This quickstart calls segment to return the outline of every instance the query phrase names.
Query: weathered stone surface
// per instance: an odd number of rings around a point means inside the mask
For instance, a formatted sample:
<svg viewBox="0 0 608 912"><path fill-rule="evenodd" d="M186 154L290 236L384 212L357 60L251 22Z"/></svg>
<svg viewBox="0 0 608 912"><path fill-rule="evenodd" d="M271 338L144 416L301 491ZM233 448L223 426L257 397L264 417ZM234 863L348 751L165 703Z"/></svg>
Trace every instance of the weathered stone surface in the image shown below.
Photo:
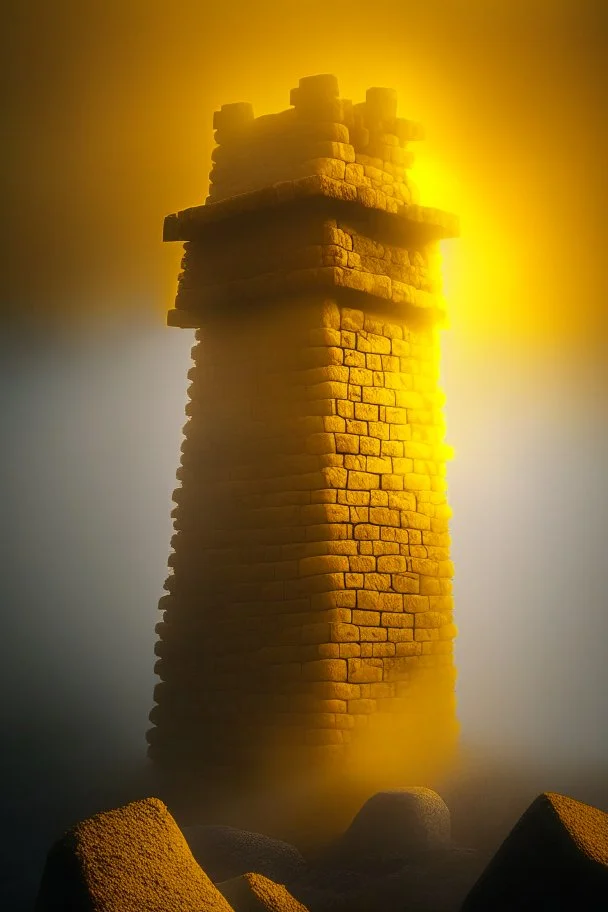
<svg viewBox="0 0 608 912"><path fill-rule="evenodd" d="M256 873L247 873L219 884L218 888L230 903L235 912L308 912L307 908L290 894L285 886Z"/></svg>
<svg viewBox="0 0 608 912"><path fill-rule="evenodd" d="M444 312L436 240L454 232L456 225L443 213L420 206L406 170L409 151L404 146L419 135L417 126L397 118L393 91L373 88L361 105L340 99L335 78L324 75L303 81L293 95L295 109L255 118L245 106L227 106L218 113L210 197L206 204L167 217L165 238L186 240L171 325L198 327L177 490L172 545L155 670L162 679L151 716L150 757L190 752L193 766L208 764L207 751L196 757L194 743L210 742L217 757L248 769L250 754L262 752L263 741L294 744L318 758L345 757L375 712L362 711L377 701L378 716L398 713L396 686L406 686L414 673L449 666L454 635L446 489L443 400L437 389L439 369L437 328ZM344 703L340 710L317 701Z"/></svg>
<svg viewBox="0 0 608 912"><path fill-rule="evenodd" d="M95 816L80 822L55 843L48 855L35 908L37 912L55 912L68 909L72 912L140 912L144 909L154 912L166 912L170 909L182 912L232 912L231 907L194 859L182 833L164 804L158 798L148 798Z"/></svg>
<svg viewBox="0 0 608 912"><path fill-rule="evenodd" d="M427 788L403 788L378 793L370 798L357 814L347 830L334 845L331 857L356 867L399 859L405 862L419 857L425 853L447 849L451 843L451 830L449 810L438 794Z"/></svg>
<svg viewBox="0 0 608 912"><path fill-rule="evenodd" d="M218 202L186 209L166 217L164 223L163 241L190 241L201 237L206 226L218 223L230 217L281 207L291 200L317 197L348 202L356 201L366 208L377 209L378 195L369 188L357 188L348 182L334 179L321 174L313 174L309 176L287 181L285 187L280 183L236 195ZM458 224L455 216L435 208L411 205L395 200L393 206L384 206L386 224L421 226L426 226L425 238L429 240L457 236Z"/></svg>
<svg viewBox="0 0 608 912"><path fill-rule="evenodd" d="M297 848L287 843L256 832L251 832L228 826L203 825L183 827L183 833L194 857L213 882L226 881L253 872L282 883L297 877L305 866L305 860Z"/></svg>
<svg viewBox="0 0 608 912"><path fill-rule="evenodd" d="M554 793L543 793L537 797L520 819L467 896L461 912L479 912L491 909L495 912L505 912L516 909L525 912L546 909L555 912L578 909L596 912L608 908L608 814L567 796Z"/></svg>

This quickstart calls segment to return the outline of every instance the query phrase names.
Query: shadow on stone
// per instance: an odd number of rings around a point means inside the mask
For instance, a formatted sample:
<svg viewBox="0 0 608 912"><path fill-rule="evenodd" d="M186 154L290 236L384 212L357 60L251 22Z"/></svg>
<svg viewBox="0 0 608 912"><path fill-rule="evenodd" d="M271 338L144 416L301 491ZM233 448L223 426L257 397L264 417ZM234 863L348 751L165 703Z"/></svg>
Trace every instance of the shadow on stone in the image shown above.
<svg viewBox="0 0 608 912"><path fill-rule="evenodd" d="M214 882L226 881L253 872L280 883L295 879L305 868L306 862L297 848L289 843L258 833L227 826L202 825L184 827L182 831L197 862Z"/></svg>
<svg viewBox="0 0 608 912"><path fill-rule="evenodd" d="M321 865L358 869L373 868L377 870L381 867L388 873L431 852L441 851L451 848L451 826L449 809L439 795L429 788L411 787L377 792L361 808L344 834L332 843L318 860Z"/></svg>
<svg viewBox="0 0 608 912"><path fill-rule="evenodd" d="M203 912L232 912L231 907L194 859L178 826L164 804L158 798L148 798L83 820L64 834L53 846L48 854L35 907L35 912L100 912L165 912L169 909Z"/></svg>
<svg viewBox="0 0 608 912"><path fill-rule="evenodd" d="M218 888L236 912L308 912L307 908L294 898L284 885L276 883L260 874L254 873L247 873L219 884Z"/></svg>
<svg viewBox="0 0 608 912"><path fill-rule="evenodd" d="M608 814L572 798L554 793L541 793L519 820L469 893L462 907L462 912L484 912L490 908L493 912L523 912L549 909L553 912L578 909L593 912L608 909Z"/></svg>

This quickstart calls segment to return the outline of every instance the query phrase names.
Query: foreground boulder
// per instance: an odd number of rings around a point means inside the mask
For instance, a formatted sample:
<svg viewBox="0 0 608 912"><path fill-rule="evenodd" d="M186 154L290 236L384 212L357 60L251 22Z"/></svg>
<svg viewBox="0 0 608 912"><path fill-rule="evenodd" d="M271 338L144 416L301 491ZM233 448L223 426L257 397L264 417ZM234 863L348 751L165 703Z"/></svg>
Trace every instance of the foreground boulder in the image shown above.
<svg viewBox="0 0 608 912"><path fill-rule="evenodd" d="M194 859L183 835L164 803L156 798L148 798L99 814L80 822L64 834L49 851L34 912L160 912L233 912L229 904Z"/></svg>
<svg viewBox="0 0 608 912"><path fill-rule="evenodd" d="M430 852L449 850L451 846L451 825L449 809L439 795L431 789L419 787L397 789L379 792L371 797L359 811L346 831L326 852L324 863L334 866L338 864L357 869L379 865L397 868L404 863L416 860Z"/></svg>
<svg viewBox="0 0 608 912"><path fill-rule="evenodd" d="M512 912L578 910L593 912L608 909L608 814L569 797L553 793L544 793L537 797L520 819L469 893L462 907L462 912Z"/></svg>
<svg viewBox="0 0 608 912"><path fill-rule="evenodd" d="M308 912L307 908L290 894L285 886L277 883L257 873L247 873L219 884L218 887L236 912Z"/></svg>
<svg viewBox="0 0 608 912"><path fill-rule="evenodd" d="M273 881L284 883L297 877L305 869L306 861L296 847L286 842L258 833L227 826L201 825L183 828L183 833L196 860L214 882L225 881L252 872L263 875Z"/></svg>

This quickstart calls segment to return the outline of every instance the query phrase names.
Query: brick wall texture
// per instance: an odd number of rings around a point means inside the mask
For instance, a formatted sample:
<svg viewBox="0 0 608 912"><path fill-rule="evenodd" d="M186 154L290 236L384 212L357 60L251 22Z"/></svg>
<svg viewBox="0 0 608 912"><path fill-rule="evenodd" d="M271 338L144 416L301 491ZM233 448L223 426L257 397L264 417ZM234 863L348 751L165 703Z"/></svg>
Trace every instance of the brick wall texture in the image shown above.
<svg viewBox="0 0 608 912"><path fill-rule="evenodd" d="M437 696L424 710L427 725L444 725L453 738L454 701L452 564L450 560L443 395L438 386L439 332L443 311L437 250L438 239L455 234L453 217L419 206L406 172L412 160L408 145L421 134L417 125L396 118L396 99L391 90L370 89L362 106L340 99L333 76L302 79L288 111L254 119L249 105L227 105L218 114L210 193L204 205L167 218L164 237L185 243L172 325L196 327L178 487L174 493L174 533L156 646L158 682L148 735L150 757L163 766L210 774L211 769L244 768L289 751L303 763L343 763L376 731L397 731L401 720L415 718L413 680L428 681Z"/></svg>

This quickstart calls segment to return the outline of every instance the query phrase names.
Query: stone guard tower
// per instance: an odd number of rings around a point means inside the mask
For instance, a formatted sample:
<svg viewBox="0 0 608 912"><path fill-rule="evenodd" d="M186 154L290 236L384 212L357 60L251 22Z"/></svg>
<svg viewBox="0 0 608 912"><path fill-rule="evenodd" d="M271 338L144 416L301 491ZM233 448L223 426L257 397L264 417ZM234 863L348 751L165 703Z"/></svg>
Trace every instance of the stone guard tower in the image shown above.
<svg viewBox="0 0 608 912"><path fill-rule="evenodd" d="M291 109L256 118L249 103L224 105L214 116L215 138L210 194L204 204L166 217L163 240L184 242L183 268L168 325L197 329L175 508L175 528L156 647L158 682L148 738L151 760L180 780L198 784L237 783L246 775L334 769L342 776L350 763L395 744L406 757L421 738L445 759L455 740L452 592L446 495L443 402L438 386L438 332L444 311L436 251L438 240L458 235L454 216L418 205L408 174L411 142L422 137L419 125L398 117L395 91L371 87L360 105L340 98L335 76L304 77L291 93Z"/></svg>

